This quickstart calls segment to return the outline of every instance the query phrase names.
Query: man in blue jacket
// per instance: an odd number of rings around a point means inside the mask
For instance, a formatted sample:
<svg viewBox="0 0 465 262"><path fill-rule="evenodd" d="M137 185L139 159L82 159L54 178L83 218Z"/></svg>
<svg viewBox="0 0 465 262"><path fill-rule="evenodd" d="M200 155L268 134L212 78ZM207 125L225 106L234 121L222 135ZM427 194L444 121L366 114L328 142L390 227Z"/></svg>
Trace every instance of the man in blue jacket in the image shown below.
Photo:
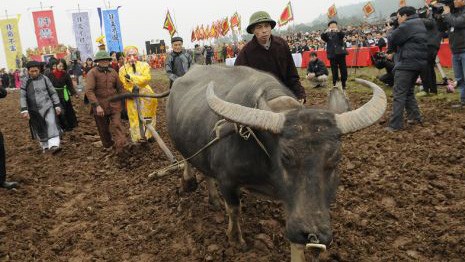
<svg viewBox="0 0 465 262"><path fill-rule="evenodd" d="M415 83L422 70L426 67L428 54L427 39L427 31L423 22L416 13L416 8L409 6L405 6L398 10L397 15L399 27L391 32L388 38L388 52L390 57L395 53L394 57L395 65L394 69L393 110L387 131L394 132L403 128L403 121L404 109L407 111L408 123L413 124L422 122L420 111L414 93Z"/></svg>

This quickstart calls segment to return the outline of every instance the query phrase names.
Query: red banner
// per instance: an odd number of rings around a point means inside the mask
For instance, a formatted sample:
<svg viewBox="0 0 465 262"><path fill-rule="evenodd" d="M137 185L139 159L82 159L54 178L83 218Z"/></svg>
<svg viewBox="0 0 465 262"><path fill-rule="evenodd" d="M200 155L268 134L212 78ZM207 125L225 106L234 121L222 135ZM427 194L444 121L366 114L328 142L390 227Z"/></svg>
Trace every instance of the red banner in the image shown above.
<svg viewBox="0 0 465 262"><path fill-rule="evenodd" d="M39 49L54 47L58 46L58 41L56 31L54 17L52 10L48 10L44 11L40 11L32 12L34 22L35 32Z"/></svg>

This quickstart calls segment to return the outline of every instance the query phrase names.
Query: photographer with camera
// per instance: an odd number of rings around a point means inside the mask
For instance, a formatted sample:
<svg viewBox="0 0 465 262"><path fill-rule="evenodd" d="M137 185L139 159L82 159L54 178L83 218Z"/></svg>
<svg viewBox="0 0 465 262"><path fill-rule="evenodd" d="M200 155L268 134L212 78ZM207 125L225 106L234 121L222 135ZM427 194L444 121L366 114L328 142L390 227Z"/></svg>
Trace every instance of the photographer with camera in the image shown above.
<svg viewBox="0 0 465 262"><path fill-rule="evenodd" d="M444 6L444 10L442 15L443 19L448 26L449 39L449 43L453 56L453 68L458 87L461 88L460 103L452 107L457 108L465 108L465 7L465 0L454 0L454 12L451 12L451 9L448 5Z"/></svg>
<svg viewBox="0 0 465 262"><path fill-rule="evenodd" d="M330 61L330 65L332 73L332 78L333 85L334 87L339 80L339 71L340 69L341 76L342 88L346 90L346 83L348 76L346 62L346 57L348 54L344 40L345 33L340 30L339 29L336 21L333 20L328 23L328 28L325 32L321 34L321 39L327 43L326 51L327 53L327 57Z"/></svg>
<svg viewBox="0 0 465 262"><path fill-rule="evenodd" d="M408 6L400 8L397 13L397 19L400 26L393 30L388 37L388 59L392 58L394 52L394 57L395 65L394 69L393 110L389 125L385 131L393 132L401 130L403 126L403 121L404 109L407 109L408 119L408 123L422 123L420 112L414 94L414 89L416 80L427 63L426 27L423 22L419 17L414 7Z"/></svg>

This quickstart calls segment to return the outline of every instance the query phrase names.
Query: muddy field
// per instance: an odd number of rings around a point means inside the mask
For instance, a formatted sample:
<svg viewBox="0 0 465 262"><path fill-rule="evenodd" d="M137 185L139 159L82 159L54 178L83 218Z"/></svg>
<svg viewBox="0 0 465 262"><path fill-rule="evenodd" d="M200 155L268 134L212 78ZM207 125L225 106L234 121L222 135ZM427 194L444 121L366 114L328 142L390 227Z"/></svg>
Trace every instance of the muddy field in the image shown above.
<svg viewBox="0 0 465 262"><path fill-rule="evenodd" d="M169 164L160 149L153 144L131 148L132 155L124 165L119 164L101 148L94 121L88 114L89 110L81 101L74 101L80 123L78 128L64 135L62 146L64 150L56 156L42 154L36 141L31 141L27 123L19 117L18 93L10 92L7 98L0 100L0 127L5 136L7 152L7 168L10 179L20 182L21 188L12 191L0 190L0 261L289 261L289 245L283 235L285 217L280 204L247 193L243 194L242 227L249 250L240 250L229 246L225 232L227 220L225 210L213 210L208 204L205 182L193 193L180 193L179 172L155 181L147 180L148 173ZM383 129L389 116L390 108L380 123L343 138L343 157L339 167L341 180L336 199L331 211L334 241L323 261L463 261L465 246L465 112L450 110L451 101L446 95L444 99L423 98L420 103L425 122L424 126L411 126L395 134L386 133ZM367 89L359 91L351 81L349 95L354 108L366 102L371 96ZM309 88L309 106L324 106L326 92ZM164 106L165 102L161 100L158 115L158 130L172 149L165 128ZM168 84L161 72L154 72L154 85L163 90Z"/></svg>

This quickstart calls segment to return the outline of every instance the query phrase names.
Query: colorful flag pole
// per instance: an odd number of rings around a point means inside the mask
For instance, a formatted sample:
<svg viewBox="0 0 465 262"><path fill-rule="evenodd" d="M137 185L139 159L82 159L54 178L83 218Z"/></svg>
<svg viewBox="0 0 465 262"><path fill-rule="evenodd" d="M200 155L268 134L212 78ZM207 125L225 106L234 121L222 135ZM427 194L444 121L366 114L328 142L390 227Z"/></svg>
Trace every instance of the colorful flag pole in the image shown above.
<svg viewBox="0 0 465 262"><path fill-rule="evenodd" d="M278 21L279 28L285 25L289 22L294 20L293 12L291 4L290 0L282 12Z"/></svg>
<svg viewBox="0 0 465 262"><path fill-rule="evenodd" d="M167 12L164 23L163 29L165 29L169 31L171 38L176 33L176 29L168 9Z"/></svg>

